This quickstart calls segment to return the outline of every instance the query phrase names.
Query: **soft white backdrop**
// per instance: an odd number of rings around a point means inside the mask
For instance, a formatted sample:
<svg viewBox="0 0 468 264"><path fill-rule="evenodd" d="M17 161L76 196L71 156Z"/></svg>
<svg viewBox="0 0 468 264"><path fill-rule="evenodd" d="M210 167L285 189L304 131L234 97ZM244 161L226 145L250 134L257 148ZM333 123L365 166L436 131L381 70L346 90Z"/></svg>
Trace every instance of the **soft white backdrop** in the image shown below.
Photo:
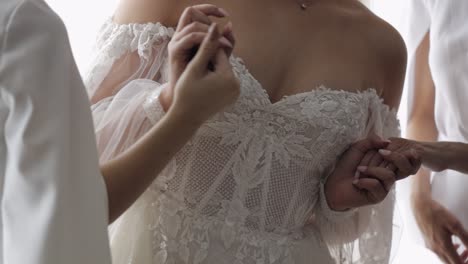
<svg viewBox="0 0 468 264"><path fill-rule="evenodd" d="M95 37L102 23L111 16L117 4L118 0L101 0L97 1L87 0L75 1L53 0L46 0L53 9L62 17L68 30L73 51L79 68L82 73L84 73L89 62ZM410 212L408 204L408 179L407 181L398 184L398 200L397 207L399 218L401 223L403 220L402 230L403 230L396 256L392 262L396 264L402 264L419 263L432 264L439 263L434 256L423 247L414 242L415 225ZM403 36L407 35L406 9L409 0L362 0L368 3L373 10L380 16L389 22L400 31ZM406 122L406 95L403 98L399 113L403 131L404 131Z"/></svg>

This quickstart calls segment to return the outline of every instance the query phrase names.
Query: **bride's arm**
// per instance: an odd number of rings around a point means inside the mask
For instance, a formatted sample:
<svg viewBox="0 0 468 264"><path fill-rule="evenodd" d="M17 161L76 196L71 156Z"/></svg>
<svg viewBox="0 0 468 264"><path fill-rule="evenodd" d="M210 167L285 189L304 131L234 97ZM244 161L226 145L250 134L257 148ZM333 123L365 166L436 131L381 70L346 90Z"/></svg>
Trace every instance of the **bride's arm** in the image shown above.
<svg viewBox="0 0 468 264"><path fill-rule="evenodd" d="M234 101L239 93L239 85L232 71L231 65L219 40L219 34L214 23L207 34L202 33L203 41L197 54L193 59L183 70L174 87L174 98L167 113L143 136L136 141L130 142L127 138L139 138L132 132L128 132L135 118L139 120L136 125L141 126L147 123L138 98L134 101L130 100L130 115L113 118L105 130L113 129L117 139L114 143L118 146L110 146L115 152L101 168L108 190L110 214L110 221L114 220L130 206L144 191L174 156L191 137L202 123L212 115ZM171 52L174 58L181 58L180 53L188 54L194 46L199 46L201 41L193 38L187 38L173 39ZM147 81L139 81L132 84L129 90L142 88L146 85L154 86L155 82ZM216 66L213 72L208 65L212 61ZM184 31L177 33L183 35ZM172 64L178 62L171 60ZM140 126L133 129L139 130Z"/></svg>
<svg viewBox="0 0 468 264"><path fill-rule="evenodd" d="M137 23L159 22L168 26L175 27L180 16L183 10L188 4L195 5L194 1L190 1L190 3L186 0L121 0L114 14L113 18L115 22L120 24Z"/></svg>
<svg viewBox="0 0 468 264"><path fill-rule="evenodd" d="M120 38L112 40L112 34L109 40L108 36L97 43L96 59L93 63L93 67L102 63L111 64L110 69L106 70L107 74L93 83L87 83L90 99L92 104L96 104L116 94L122 84L132 80L140 78L157 80L161 77L159 70L152 72L149 70L154 67L158 59L159 54L165 52L165 48L169 40L166 36L165 41L156 41L152 49L150 58L142 58L139 53L141 40L134 39L138 45L137 49L128 50ZM121 0L112 18L113 25L117 25L126 26L126 34L130 36L133 34L138 34L131 25L138 24L155 23L160 23L159 34L163 35L164 27L174 27L176 24L181 12L178 11L181 0ZM117 50L121 48L127 49L126 52L117 56L112 51L108 51L109 47L113 50ZM92 68L90 72L92 76L101 71ZM107 52L111 55L101 56Z"/></svg>
<svg viewBox="0 0 468 264"><path fill-rule="evenodd" d="M391 239L394 189L395 176L392 171L377 167L369 167L361 172L373 177L355 181L356 170L364 155L352 155L348 153L341 157L334 170L324 181L316 214L317 223L323 234L324 238L335 257L346 257L350 260L354 260L353 248L355 240L359 241L359 254L362 259L374 259L374 263L383 263L388 261L388 256L390 252L389 245ZM389 25L385 25L385 30L376 30L375 34L382 40L379 55L374 59L379 67L374 67L375 72L368 76L376 76L375 86L379 88L380 94L388 108L375 100L371 101L369 107L370 114L367 129L369 135L375 134L383 138L392 137L399 134L398 124L394 116L388 109L398 109L402 92L406 68L406 49L403 41L394 29L388 30ZM365 249L367 244L374 244L378 250ZM380 148L376 147L374 151Z"/></svg>
<svg viewBox="0 0 468 264"><path fill-rule="evenodd" d="M381 87L380 91L385 104L391 109L397 110L399 106L403 88L405 76L407 55L405 45L400 35L391 27L388 35L382 36L388 39L382 43L386 43L381 48L380 57L376 58L380 66L376 73L377 77L376 83L378 87ZM389 126L384 122L388 117L383 116L379 111L378 107L375 109L369 109L371 116L368 124L367 124L370 135L377 135L383 138L393 137L395 128ZM384 160L383 157L379 157L377 162L375 158L371 161L371 167L359 161L358 166L367 166L371 169L378 166ZM335 191L333 187L331 193L326 193L327 197L333 197ZM339 209L347 208L341 205L341 202L336 202L338 210ZM349 198L344 198L343 203L350 203ZM375 152L379 149L371 149L368 150ZM385 186L388 192L390 186ZM364 155L361 159L366 159ZM388 29L389 25L385 25ZM376 155L381 155L377 153Z"/></svg>

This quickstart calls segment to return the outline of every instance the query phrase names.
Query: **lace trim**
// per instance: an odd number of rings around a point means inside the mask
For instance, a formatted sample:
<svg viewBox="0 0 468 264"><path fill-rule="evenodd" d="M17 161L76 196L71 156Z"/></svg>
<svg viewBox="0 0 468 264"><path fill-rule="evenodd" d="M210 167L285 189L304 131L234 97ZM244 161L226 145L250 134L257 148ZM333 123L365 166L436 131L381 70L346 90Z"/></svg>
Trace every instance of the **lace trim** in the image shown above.
<svg viewBox="0 0 468 264"><path fill-rule="evenodd" d="M97 41L97 46L100 51L106 50L109 57L118 58L127 52L131 51L132 52L137 51L140 56L146 59L149 59L151 55L152 46L160 44L171 39L175 32L173 28L166 27L160 23L150 23L140 24L136 23L124 24L118 24L109 19L103 26L99 35L100 36Z"/></svg>
<svg viewBox="0 0 468 264"><path fill-rule="evenodd" d="M146 80L153 85L158 85L158 87L148 95L146 100L143 105L143 108L148 118L153 125L157 124L162 117L165 113L163 108L160 103L159 98L160 95L163 90L166 86L167 85L159 85L159 83L151 81L152 80Z"/></svg>

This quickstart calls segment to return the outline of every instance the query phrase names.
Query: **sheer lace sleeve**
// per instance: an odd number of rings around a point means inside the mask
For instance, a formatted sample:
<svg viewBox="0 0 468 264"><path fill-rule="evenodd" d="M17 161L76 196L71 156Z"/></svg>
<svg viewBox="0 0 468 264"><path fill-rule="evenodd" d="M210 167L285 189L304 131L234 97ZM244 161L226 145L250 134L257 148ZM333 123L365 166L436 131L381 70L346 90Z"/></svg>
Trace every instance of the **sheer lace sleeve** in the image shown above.
<svg viewBox="0 0 468 264"><path fill-rule="evenodd" d="M86 84L89 95L93 103L92 110L95 124L98 147L101 162L109 160L115 157L134 143L152 127L163 115L163 111L157 99L166 82L166 71L167 45L173 33L172 29L167 28L160 24L130 24L120 25L107 21L99 34L96 45L96 55L86 77Z"/></svg>
<svg viewBox="0 0 468 264"><path fill-rule="evenodd" d="M86 77L86 84L89 95L93 103L92 110L99 153L101 162L109 161L117 156L130 147L147 132L156 123L163 117L164 112L159 102L158 96L167 83L167 46L174 31L159 24L136 24L118 25L109 20L103 27L98 37L96 45L96 56ZM164 188L164 177L174 165L172 161L158 177L154 184L117 220L112 225L109 232L113 259L115 263L117 259L124 261L119 263L150 263L152 244L148 227L155 221L152 211L148 208L160 193L161 188Z"/></svg>
<svg viewBox="0 0 468 264"><path fill-rule="evenodd" d="M109 20L103 26L98 36L95 47L94 58L88 71L85 77L85 81L89 95L94 103L117 93L130 82L136 79L150 79L163 83L167 81L166 61L167 57L167 45L175 31L171 28L168 28L159 23L154 24L150 23L146 24L117 24Z"/></svg>
<svg viewBox="0 0 468 264"><path fill-rule="evenodd" d="M323 187L326 177L322 181L320 193L320 198L316 215L316 222L331 253L337 263L355 263L364 264L385 263L389 263L392 244L393 216L395 197L395 188L393 188L385 200L379 204L365 207L357 208L344 212L336 212L329 208L325 196ZM374 133L384 138L386 138L400 135L399 123L396 117L396 112L389 109L376 94L369 94L369 116L365 131L362 136L363 138L372 133Z"/></svg>

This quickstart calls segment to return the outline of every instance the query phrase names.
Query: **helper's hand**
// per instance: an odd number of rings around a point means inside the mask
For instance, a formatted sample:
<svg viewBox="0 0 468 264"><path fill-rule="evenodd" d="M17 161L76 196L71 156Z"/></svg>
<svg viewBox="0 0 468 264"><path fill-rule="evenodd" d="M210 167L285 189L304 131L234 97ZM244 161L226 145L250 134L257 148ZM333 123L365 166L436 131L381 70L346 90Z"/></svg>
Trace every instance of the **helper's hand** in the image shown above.
<svg viewBox="0 0 468 264"><path fill-rule="evenodd" d="M369 166L371 167L376 166L388 169L394 171L397 178L396 180L400 180L417 173L421 165L421 161L420 156L414 147L415 147L412 142L404 139L399 139L393 138L390 142L386 149L374 150L370 150L364 157L359 166Z"/></svg>
<svg viewBox="0 0 468 264"><path fill-rule="evenodd" d="M390 138L391 144L386 148L394 153L398 153L411 158L413 165L421 164L425 167L432 171L442 171L448 169L448 165L451 164L452 159L458 155L454 154L457 153L456 148L457 145L449 142L440 142L436 143L428 142L421 142L399 138Z"/></svg>
<svg viewBox="0 0 468 264"><path fill-rule="evenodd" d="M454 215L441 205L435 201L428 195L421 195L423 196L414 200L413 205L414 214L418 224L423 234L427 247L437 254L442 261L449 264L459 264L468 263L468 253L466 250L460 254L457 253L458 246L452 243L452 236L458 236L467 249L468 247L468 233L458 219Z"/></svg>

